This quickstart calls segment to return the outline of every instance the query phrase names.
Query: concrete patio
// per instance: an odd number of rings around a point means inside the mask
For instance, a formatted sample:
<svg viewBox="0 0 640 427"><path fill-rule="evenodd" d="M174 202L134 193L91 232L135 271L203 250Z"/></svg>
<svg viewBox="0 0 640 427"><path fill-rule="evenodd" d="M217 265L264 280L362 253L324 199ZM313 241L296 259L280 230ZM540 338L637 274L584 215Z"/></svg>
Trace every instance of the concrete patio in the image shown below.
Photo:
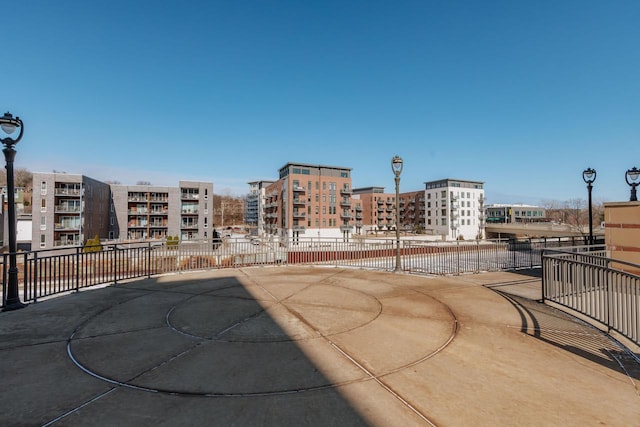
<svg viewBox="0 0 640 427"><path fill-rule="evenodd" d="M328 425L417 426L597 425L620 426L640 425L640 367L637 348L627 349L598 330L540 302L540 278L505 272L449 277L429 277L337 268L307 267L258 267L207 271L133 281L49 299L17 311L0 313L0 425L125 425L324 426Z"/></svg>

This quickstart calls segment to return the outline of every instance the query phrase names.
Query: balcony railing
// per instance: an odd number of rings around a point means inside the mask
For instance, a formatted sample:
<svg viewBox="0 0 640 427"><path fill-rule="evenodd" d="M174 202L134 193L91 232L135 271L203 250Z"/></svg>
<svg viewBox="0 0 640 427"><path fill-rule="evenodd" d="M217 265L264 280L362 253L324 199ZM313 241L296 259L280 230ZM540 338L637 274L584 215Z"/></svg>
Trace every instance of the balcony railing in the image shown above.
<svg viewBox="0 0 640 427"><path fill-rule="evenodd" d="M80 206L58 205L56 205L54 209L55 214L56 213L79 213L81 209Z"/></svg>
<svg viewBox="0 0 640 427"><path fill-rule="evenodd" d="M81 194L81 190L79 189L65 188L55 188L54 190L54 194L58 196L58 195L69 196L78 196L78 198Z"/></svg>

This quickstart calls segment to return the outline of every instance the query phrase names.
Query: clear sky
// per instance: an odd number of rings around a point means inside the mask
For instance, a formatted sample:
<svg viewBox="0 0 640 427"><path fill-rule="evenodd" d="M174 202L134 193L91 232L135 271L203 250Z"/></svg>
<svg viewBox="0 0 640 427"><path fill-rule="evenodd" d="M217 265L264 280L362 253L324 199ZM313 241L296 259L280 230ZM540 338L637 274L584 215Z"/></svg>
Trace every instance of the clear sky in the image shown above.
<svg viewBox="0 0 640 427"><path fill-rule="evenodd" d="M130 184L140 180L175 186L180 178L213 181L216 193L246 194L248 180L277 179L278 169L289 161L351 167L354 187L379 186L395 191L390 159L397 154L405 160L400 191L421 190L425 181L448 178L484 181L488 203L536 203L542 200L587 199L582 171L589 166L598 170L592 197L597 201L628 200L630 190L624 179L625 170L640 165L640 0L377 1L285 0L236 1L0 0L2 52L0 108L24 119L25 135L17 150L16 166L42 172L63 171Z"/></svg>

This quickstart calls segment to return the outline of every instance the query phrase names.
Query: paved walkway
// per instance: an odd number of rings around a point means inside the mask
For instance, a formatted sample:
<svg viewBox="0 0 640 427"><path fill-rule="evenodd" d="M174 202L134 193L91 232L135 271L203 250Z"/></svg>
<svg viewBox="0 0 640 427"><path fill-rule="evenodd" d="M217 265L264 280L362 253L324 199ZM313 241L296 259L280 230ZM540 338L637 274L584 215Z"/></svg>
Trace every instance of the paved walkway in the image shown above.
<svg viewBox="0 0 640 427"><path fill-rule="evenodd" d="M55 298L18 311L0 313L0 425L125 425L320 426L332 425L415 426L506 426L521 425L586 426L593 425L622 426L640 425L640 366L635 355L594 329L536 301L540 296L540 279L513 273L491 273L453 277L430 277L322 267L277 267L211 271L141 280Z"/></svg>

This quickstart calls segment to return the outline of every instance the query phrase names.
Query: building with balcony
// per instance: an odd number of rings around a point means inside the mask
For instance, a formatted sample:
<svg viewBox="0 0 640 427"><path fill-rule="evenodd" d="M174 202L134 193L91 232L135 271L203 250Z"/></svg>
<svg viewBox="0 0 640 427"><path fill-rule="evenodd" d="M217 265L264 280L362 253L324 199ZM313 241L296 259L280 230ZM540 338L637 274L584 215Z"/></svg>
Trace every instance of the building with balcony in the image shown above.
<svg viewBox="0 0 640 427"><path fill-rule="evenodd" d="M274 183L274 181L268 180L261 180L259 181L253 181L249 182L249 193L246 198L245 202L244 221L250 227L255 228L257 235L263 235L265 222L264 217L264 209L266 197L266 188Z"/></svg>
<svg viewBox="0 0 640 427"><path fill-rule="evenodd" d="M139 185L132 186L109 184L81 175L54 173L34 173L33 178L34 193L33 198L33 248L51 248L59 246L77 246L96 236L102 239L125 241L156 239L164 239L168 236L178 236L181 241L208 238L213 227L213 208L212 204L213 184L205 182L180 181L178 187Z"/></svg>
<svg viewBox="0 0 640 427"><path fill-rule="evenodd" d="M471 240L483 237L484 225L484 182L453 179L443 179L425 183L424 201L425 205L425 229L428 234L440 234L444 240L451 240L460 239Z"/></svg>
<svg viewBox="0 0 640 427"><path fill-rule="evenodd" d="M112 195L110 213L110 224L109 239L130 240L165 239L169 236L178 236L181 241L205 239L211 236L213 228L213 204L212 200L213 184L204 182L180 181L178 187L139 185L128 186L124 185L111 185Z"/></svg>
<svg viewBox="0 0 640 427"><path fill-rule="evenodd" d="M342 237L346 239L355 231L355 219L352 211L354 207L352 200L351 169L342 167L296 163L288 163L279 169L279 179L265 188L264 213L264 232L284 240L296 240L300 237Z"/></svg>
<svg viewBox="0 0 640 427"><path fill-rule="evenodd" d="M361 208L360 221L363 233L382 231L389 231L395 229L395 193L384 193L385 188L373 186L371 187L364 187L353 189L354 197L358 198Z"/></svg>
<svg viewBox="0 0 640 427"><path fill-rule="evenodd" d="M80 245L96 235L103 238L108 236L109 226L110 185L82 175L61 173L33 173L32 214L32 249Z"/></svg>

